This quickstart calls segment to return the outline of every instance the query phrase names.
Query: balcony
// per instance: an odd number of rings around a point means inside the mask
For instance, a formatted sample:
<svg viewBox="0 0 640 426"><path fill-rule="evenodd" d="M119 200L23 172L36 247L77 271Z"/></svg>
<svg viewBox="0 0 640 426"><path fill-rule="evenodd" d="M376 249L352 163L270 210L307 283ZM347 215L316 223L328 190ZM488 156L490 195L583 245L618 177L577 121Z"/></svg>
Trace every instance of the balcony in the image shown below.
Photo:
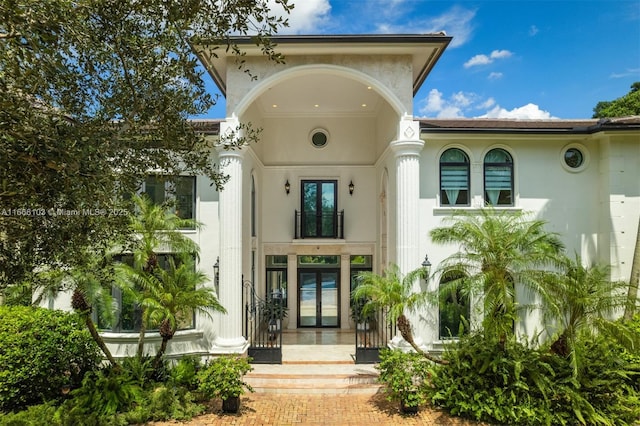
<svg viewBox="0 0 640 426"><path fill-rule="evenodd" d="M343 226L344 220L344 210L332 212L322 212L312 213L295 210L295 239L315 238L338 239L344 239L344 230Z"/></svg>

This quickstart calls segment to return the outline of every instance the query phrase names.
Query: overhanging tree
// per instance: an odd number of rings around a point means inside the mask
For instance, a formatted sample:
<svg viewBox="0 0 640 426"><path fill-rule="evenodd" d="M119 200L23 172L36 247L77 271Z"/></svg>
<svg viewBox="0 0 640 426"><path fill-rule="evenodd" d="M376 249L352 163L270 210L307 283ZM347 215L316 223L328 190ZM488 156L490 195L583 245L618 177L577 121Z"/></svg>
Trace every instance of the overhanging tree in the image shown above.
<svg viewBox="0 0 640 426"><path fill-rule="evenodd" d="M150 168L168 175L190 173L209 176L217 186L225 182L210 156L211 145L189 125L187 118L206 112L215 101L208 93L191 42L207 47L229 47L229 35L254 34L265 55L276 61L282 60L267 38L288 24L272 7L278 7L282 16L292 9L287 0L189 0L185 1L129 0L43 0L39 2L0 0L0 204L3 210L0 216L0 288L27 280L37 266L73 265L83 262L79 254L88 246L108 246L115 235L127 233L127 217L117 214L121 206L114 194L134 192ZM238 145L255 139L255 133L246 128L245 137L238 140ZM232 51L241 57L241 50L231 45Z"/></svg>

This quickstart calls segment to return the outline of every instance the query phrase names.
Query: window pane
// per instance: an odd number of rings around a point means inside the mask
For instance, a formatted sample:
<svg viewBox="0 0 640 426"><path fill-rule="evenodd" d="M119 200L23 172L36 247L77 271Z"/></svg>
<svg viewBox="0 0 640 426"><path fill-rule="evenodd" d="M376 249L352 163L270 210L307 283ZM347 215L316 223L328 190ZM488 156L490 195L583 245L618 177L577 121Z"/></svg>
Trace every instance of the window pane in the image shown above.
<svg viewBox="0 0 640 426"><path fill-rule="evenodd" d="M322 198L321 202L322 208L322 225L321 235L324 237L330 237L335 235L335 219L335 183L331 182L325 182L321 184L322 190Z"/></svg>
<svg viewBox="0 0 640 426"><path fill-rule="evenodd" d="M175 178L175 202L174 213L179 217L183 219L194 219L195 217L194 213L195 195L195 177L181 176Z"/></svg>
<svg viewBox="0 0 640 426"><path fill-rule="evenodd" d="M145 181L145 189L144 191L156 205L162 205L165 201L165 182L162 177L154 176L149 176Z"/></svg>
<svg viewBox="0 0 640 426"><path fill-rule="evenodd" d="M468 156L460 149L451 148L445 151L440 158L440 193L442 205L469 205L469 189L470 173Z"/></svg>
<svg viewBox="0 0 640 426"><path fill-rule="evenodd" d="M485 157L484 172L485 200L486 204L493 205L513 205L513 164L511 155L503 149L493 149Z"/></svg>
<svg viewBox="0 0 640 426"><path fill-rule="evenodd" d="M459 289L455 289L440 300L440 320L439 333L440 339L444 339L460 337L460 329L463 321L468 321L470 314L470 308L468 298L464 297ZM440 284L441 287L452 280L460 278L460 276L455 276L444 277Z"/></svg>

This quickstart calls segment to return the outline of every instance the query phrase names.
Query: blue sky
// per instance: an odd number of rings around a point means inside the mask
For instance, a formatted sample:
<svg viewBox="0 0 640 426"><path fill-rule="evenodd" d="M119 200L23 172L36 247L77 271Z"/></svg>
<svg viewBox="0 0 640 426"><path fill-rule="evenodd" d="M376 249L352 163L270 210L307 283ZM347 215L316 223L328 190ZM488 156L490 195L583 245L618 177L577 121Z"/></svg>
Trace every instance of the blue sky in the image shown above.
<svg viewBox="0 0 640 426"><path fill-rule="evenodd" d="M632 83L640 80L640 0L609 0L533 1L511 0L474 1L412 0L292 0L296 7L289 17L290 27L281 34L403 34L445 32L454 38L414 99L414 117L491 117L537 119L558 118L564 119L590 118L597 102L614 99L628 93ZM225 115L225 104L222 98L206 117L222 119ZM211 93L218 93L215 85L211 82Z"/></svg>

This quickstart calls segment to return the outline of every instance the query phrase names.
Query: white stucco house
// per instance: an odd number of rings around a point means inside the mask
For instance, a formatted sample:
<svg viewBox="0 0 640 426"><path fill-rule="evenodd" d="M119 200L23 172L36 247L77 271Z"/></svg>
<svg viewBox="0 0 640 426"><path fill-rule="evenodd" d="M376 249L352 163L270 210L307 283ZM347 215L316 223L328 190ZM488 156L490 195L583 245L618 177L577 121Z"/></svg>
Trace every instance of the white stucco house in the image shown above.
<svg viewBox="0 0 640 426"><path fill-rule="evenodd" d="M216 140L246 122L262 129L259 142L236 150L218 149L211 157L230 178L220 193L203 177L184 177L179 196L188 215L204 223L202 231L183 231L201 246L200 269L208 273L228 314L212 318L197 317L189 329L179 331L169 346L169 354L247 353L251 345L251 301L278 291L290 312L282 325L286 330L336 328L353 330L356 326L350 318L350 294L353 276L363 269L381 272L388 263L395 263L405 272L419 267L427 255L434 267L454 250L432 244L428 232L455 210L476 211L490 205L497 209L527 211L548 222L547 230L560 233L569 253L580 253L584 258L612 265L612 279L628 281L640 212L640 117L606 120L433 119L412 117L414 96L452 39L444 34L413 35L276 36L277 50L285 55L286 64L270 63L247 37L235 40L246 50L245 64L257 78L252 79L223 52L195 47L202 62L226 98L226 119L194 121L195 126ZM443 336L437 308L426 310L413 320L416 335L427 350L439 350ZM116 356L133 353L137 335L121 328L102 333ZM528 330L543 327L534 313L524 325Z"/></svg>

